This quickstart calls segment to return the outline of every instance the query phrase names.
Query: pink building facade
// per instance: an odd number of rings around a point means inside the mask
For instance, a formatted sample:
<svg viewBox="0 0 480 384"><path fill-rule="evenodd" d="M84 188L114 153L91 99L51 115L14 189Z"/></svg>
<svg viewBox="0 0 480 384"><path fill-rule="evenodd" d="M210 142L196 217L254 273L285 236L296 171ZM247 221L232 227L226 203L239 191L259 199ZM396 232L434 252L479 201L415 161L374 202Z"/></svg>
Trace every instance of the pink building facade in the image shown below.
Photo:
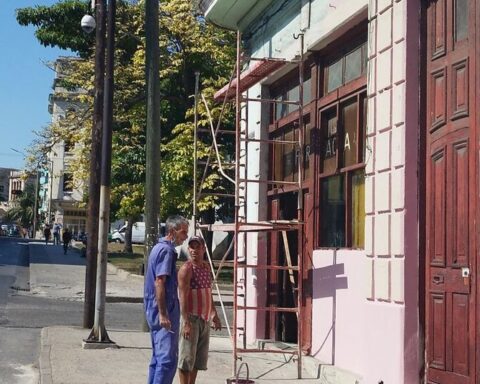
<svg viewBox="0 0 480 384"><path fill-rule="evenodd" d="M207 21L242 32L245 49L251 57L298 59L300 52L293 35L303 33L305 41L304 112L306 147L304 268L308 270L304 282L304 308L305 352L318 360L325 375L340 383L478 383L476 353L476 281L472 276L477 264L473 256L477 254L475 220L463 221L461 216L478 217L476 200L462 206L459 195L468 189L475 195L479 161L462 146L468 142L476 149L476 116L472 110L479 95L466 83L478 84L476 54L480 51L477 37L479 6L476 1L366 0L306 0L290 2L272 1L245 3L218 0L209 2L206 12ZM248 129L251 137L287 140L297 136L295 123L297 109L279 108L275 105L248 103ZM288 218L293 190L252 188L248 188L246 215L252 220L264 220L276 215ZM263 96L278 100L298 97L301 89L293 79L296 68L288 65L273 72L244 92L247 97ZM289 167L298 155L283 152L278 157L267 148L259 146L248 151L251 174L295 180L295 174ZM299 322L286 318L283 326L263 315L254 312L248 316L248 342L268 338L291 340L287 327L297 327ZM246 285L257 292L249 297L249 305L269 305L269 274L253 273L246 276ZM272 240L263 234L249 242L246 256L249 263L261 263L272 256ZM453 156L445 149L454 170L442 179L441 151L443 147L458 149ZM460 237L462 230L473 234L467 253ZM460 119L471 119L467 139L455 136L467 124ZM456 198L444 202L451 179ZM464 256L448 256L449 244ZM444 129L452 134L451 139L442 138ZM449 229L455 227L458 235L449 235ZM447 63L438 70L438 59ZM468 317L466 321L455 321L462 316ZM445 225L441 233L437 225Z"/></svg>

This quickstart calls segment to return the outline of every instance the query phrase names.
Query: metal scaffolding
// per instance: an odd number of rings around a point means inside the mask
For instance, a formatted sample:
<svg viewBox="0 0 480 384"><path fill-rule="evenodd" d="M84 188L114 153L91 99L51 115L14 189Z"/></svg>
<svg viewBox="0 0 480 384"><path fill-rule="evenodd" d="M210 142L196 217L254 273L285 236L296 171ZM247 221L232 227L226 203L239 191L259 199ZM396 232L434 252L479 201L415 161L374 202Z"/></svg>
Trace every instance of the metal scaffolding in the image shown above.
<svg viewBox="0 0 480 384"><path fill-rule="evenodd" d="M235 102L235 162L229 165L234 166L235 178L231 177L226 173L218 152L217 135L223 133L232 134L234 131L221 131L220 126L221 116L215 130L206 101L202 96L210 121L210 131L212 135L212 153L215 153L215 164L225 178L234 184L235 195L214 194L234 198L235 204L235 215L233 224L198 224L196 208L194 213L195 227L197 231L224 231L233 233L233 239L216 272L210 254L207 254L215 281L218 294L221 297L216 280L221 269L225 265L227 256L233 248L234 291L233 296L233 323L230 335L233 342L234 372L237 372L237 364L243 354L261 352L291 354L297 360L298 378L302 377L302 351L303 331L302 327L303 279L303 240L298 242L298 251L297 263L293 265L287 237L287 231L296 231L299 239L303 239L303 214L304 144L303 90L304 84L304 45L303 34L294 35L294 39L299 40L300 46L300 56L291 61L268 58L249 58L251 66L242 73L241 33L237 32L237 55L236 64L229 83L214 95L216 100L223 100L222 115L227 102ZM247 311L270 313L295 313L297 317L297 345L295 349L289 350L274 348L267 349L259 348L249 348L247 344ZM268 140L250 138L248 126L248 104L255 102L266 104L291 104L298 105L298 140ZM296 220L281 220L249 221L247 215L248 197L248 187L250 183L283 186L287 185L295 186L298 198ZM298 175L296 181L266 180L259 178L249 179L248 167L249 163L248 153L249 143L257 143L261 145L294 145L298 156ZM281 307L267 303L262 306L248 306L247 271L283 271L288 274L292 288L294 307ZM299 100L278 100L244 97L243 92L288 63L294 63L298 66L299 80ZM287 265L280 265L248 263L247 247L248 243L247 238L248 233L263 233L282 233L281 242L285 248L285 257ZM202 182L198 183L196 171L194 177L195 199L200 199L203 183L208 167L211 163L211 156L201 164L205 166ZM200 130L195 127L195 154L197 140L196 136ZM198 160L194 157L194 170L198 169ZM197 194L197 184L200 188Z"/></svg>

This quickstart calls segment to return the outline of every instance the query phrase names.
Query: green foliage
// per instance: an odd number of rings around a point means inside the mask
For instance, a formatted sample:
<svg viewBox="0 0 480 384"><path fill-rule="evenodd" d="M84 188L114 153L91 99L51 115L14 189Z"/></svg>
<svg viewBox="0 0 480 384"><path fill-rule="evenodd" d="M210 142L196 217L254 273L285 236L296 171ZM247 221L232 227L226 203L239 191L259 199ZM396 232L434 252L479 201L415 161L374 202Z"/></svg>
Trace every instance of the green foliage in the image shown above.
<svg viewBox="0 0 480 384"><path fill-rule="evenodd" d="M34 185L27 184L24 191L19 195L17 199L13 201L13 205L6 213L4 219L7 221L15 222L23 227L29 228L28 227L33 224L35 197Z"/></svg>
<svg viewBox="0 0 480 384"><path fill-rule="evenodd" d="M37 27L35 35L41 44L45 46L56 46L63 49L69 49L77 53L82 57L88 57L92 51L94 38L94 34L87 34L83 32L80 23L81 18L88 12L90 0L63 0L51 6L39 6L17 9L16 14L17 20L19 24L24 26L31 25Z"/></svg>
<svg viewBox="0 0 480 384"><path fill-rule="evenodd" d="M160 68L162 152L161 177L161 216L165 217L172 213L191 214L193 191L193 101L195 71L200 71L201 75L203 92L211 104L213 92L228 81L235 57L235 36L231 33L206 24L196 13L191 0L165 0L161 2L160 25ZM144 209L146 100L145 73L144 2L133 3L122 1L118 3L115 61L114 126L112 148L112 190L111 207L116 217L135 221ZM80 16L76 14L77 10L84 15L88 1L66 0L51 7L26 8L18 11L17 18L22 25L32 24L38 27L36 36L42 44L70 48L86 60L72 60L61 84L71 90L77 88L85 91L74 96L73 100L79 107L59 122L43 129L39 134L37 144L32 146L32 154L48 152L56 142L77 142L74 181L81 184L88 176L88 167L94 91L94 73L91 37L85 35L76 28L54 29L53 20L61 15L66 19L62 23L79 25ZM204 190L227 191L229 187L214 169L205 179ZM201 136L198 148L198 159L207 159L211 142L207 135ZM199 211L206 211L219 204L216 198L204 196L198 205ZM210 128L204 106L199 105L199 127ZM224 156L233 149L230 141L219 142ZM231 126L232 114L228 109L224 119L227 128ZM220 110L218 106L210 105L215 120L219 118ZM203 172L200 166L199 180Z"/></svg>

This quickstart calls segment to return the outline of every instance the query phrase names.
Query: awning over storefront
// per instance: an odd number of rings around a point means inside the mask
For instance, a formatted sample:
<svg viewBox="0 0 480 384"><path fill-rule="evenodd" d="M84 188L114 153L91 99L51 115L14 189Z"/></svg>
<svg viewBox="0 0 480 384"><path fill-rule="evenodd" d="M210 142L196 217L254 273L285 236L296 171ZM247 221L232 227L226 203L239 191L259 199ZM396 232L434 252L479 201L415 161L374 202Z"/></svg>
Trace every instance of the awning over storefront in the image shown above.
<svg viewBox="0 0 480 384"><path fill-rule="evenodd" d="M254 61L252 65L240 75L240 91L243 92L257 83L267 76L280 68L287 63L285 62L287 61L263 59ZM228 99L235 97L237 85L237 80L235 77L230 84L228 84L214 94L215 101L222 102L226 94Z"/></svg>

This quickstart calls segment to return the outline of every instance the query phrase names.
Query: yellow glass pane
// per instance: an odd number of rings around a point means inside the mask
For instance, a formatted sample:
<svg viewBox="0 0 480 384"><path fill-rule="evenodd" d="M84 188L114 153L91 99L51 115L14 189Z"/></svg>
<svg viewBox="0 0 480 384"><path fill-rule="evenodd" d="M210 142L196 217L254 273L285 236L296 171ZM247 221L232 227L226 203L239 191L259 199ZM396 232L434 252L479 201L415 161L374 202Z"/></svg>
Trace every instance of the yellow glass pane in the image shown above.
<svg viewBox="0 0 480 384"><path fill-rule="evenodd" d="M352 248L364 248L365 236L365 180L364 171L362 170L355 173L352 177Z"/></svg>

